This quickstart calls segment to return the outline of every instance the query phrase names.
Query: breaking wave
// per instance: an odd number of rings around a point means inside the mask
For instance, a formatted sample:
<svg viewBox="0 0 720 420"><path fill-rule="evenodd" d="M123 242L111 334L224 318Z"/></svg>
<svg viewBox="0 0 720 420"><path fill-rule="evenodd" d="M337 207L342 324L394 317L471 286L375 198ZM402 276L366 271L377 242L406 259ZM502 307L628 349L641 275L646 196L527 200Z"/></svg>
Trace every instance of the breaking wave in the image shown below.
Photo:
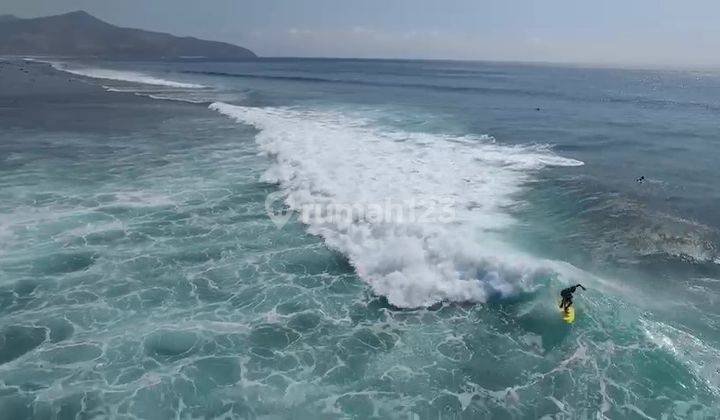
<svg viewBox="0 0 720 420"><path fill-rule="evenodd" d="M515 222L510 209L520 204L518 195L536 171L548 166L580 166L582 162L555 155L546 145L512 146L498 144L489 136L452 136L381 129L367 121L329 112L305 111L286 108L256 108L214 103L210 108L260 130L256 140L264 152L274 157L274 164L265 175L265 180L279 184L288 207L299 212L310 233L323 237L327 244L347 256L362 279L392 304L399 307L422 307L445 301L485 302L489 299L533 290L562 267L561 263L539 259L519 252L502 240L502 231ZM304 217L308 206L320 206L325 209L345 203L373 203L381 205L391 200L418 214L430 214L440 206L452 217L446 220L378 220L359 213L348 219Z"/></svg>
<svg viewBox="0 0 720 420"><path fill-rule="evenodd" d="M92 78L144 84L149 85L191 89L205 88L204 85L190 83L186 83L163 79L145 74L140 72L115 70L87 67L71 67L64 63L54 62L49 62L53 67L59 70L78 75Z"/></svg>

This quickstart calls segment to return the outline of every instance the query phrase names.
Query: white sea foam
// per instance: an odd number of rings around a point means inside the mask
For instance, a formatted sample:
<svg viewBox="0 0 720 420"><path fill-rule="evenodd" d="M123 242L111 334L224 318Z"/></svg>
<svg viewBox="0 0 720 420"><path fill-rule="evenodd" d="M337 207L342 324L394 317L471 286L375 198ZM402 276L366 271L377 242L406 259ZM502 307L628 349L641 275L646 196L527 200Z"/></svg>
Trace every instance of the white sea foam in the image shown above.
<svg viewBox="0 0 720 420"><path fill-rule="evenodd" d="M55 68L59 70L78 75L99 79L113 80L125 82L137 83L149 85L193 89L204 88L205 86L198 84L186 83L163 79L145 74L140 72L115 70L89 67L70 66L66 63L54 62L48 62Z"/></svg>
<svg viewBox="0 0 720 420"><path fill-rule="evenodd" d="M579 166L582 162L557 156L545 146L508 146L496 144L491 137L461 137L380 129L368 122L333 113L276 108L254 108L215 103L210 108L260 129L257 140L263 151L274 157L275 163L265 174L266 181L278 182L286 196L286 204L296 210L308 205L331 205L339 203L381 203L389 199L395 202L422 203L416 210L423 213L436 202L453 203L454 219L447 223L385 220L379 222L360 217L345 221L338 219L311 219L308 228L311 233L322 236L328 245L348 256L361 278L393 304L400 307L428 306L440 301L463 301L484 302L494 296L505 296L534 288L563 264L540 260L517 251L502 240L502 231L515 222L508 209L518 205L518 194L535 171L547 166Z"/></svg>
<svg viewBox="0 0 720 420"><path fill-rule="evenodd" d="M146 92L131 88L118 88L102 85L105 90L109 92L127 93L131 93L137 96L160 100L183 102L195 104L209 103L212 100L199 98L195 99L188 95L188 91L181 94L176 94L160 93L156 91L151 91L155 93Z"/></svg>
<svg viewBox="0 0 720 420"><path fill-rule="evenodd" d="M641 318L640 323L647 337L658 347L667 351L688 367L697 377L705 382L713 393L720 394L720 378L717 374L720 370L720 351L705 343L700 339L689 333L660 322L656 322Z"/></svg>
<svg viewBox="0 0 720 420"><path fill-rule="evenodd" d="M211 101L207 99L195 99L191 98L186 95L180 95L158 94L151 94L147 93L135 92L135 95L144 97L148 97L152 99L160 100L173 101L183 102L195 104L200 104L204 103L206 104Z"/></svg>

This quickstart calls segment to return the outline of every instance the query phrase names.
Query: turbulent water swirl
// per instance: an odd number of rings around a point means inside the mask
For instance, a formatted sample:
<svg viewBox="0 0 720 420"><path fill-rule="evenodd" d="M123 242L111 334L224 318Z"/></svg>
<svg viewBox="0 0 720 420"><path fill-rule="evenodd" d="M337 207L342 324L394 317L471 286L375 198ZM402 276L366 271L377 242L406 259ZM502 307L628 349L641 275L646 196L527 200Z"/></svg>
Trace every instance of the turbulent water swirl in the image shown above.
<svg viewBox="0 0 720 420"><path fill-rule="evenodd" d="M349 220L310 220L309 231L323 237L329 246L346 254L362 278L370 284L375 292L386 297L394 305L401 307L428 306L441 301L484 302L493 296L508 296L523 290L531 290L550 272L550 265L513 250L501 241L500 232L514 221L508 211L516 204L517 196L533 172L548 166L580 166L582 162L557 156L543 146L502 146L489 137L462 137L382 130L365 121L330 113L274 108L252 108L216 103L210 107L261 130L256 138L262 150L271 155L275 163L265 176L266 180L278 182L287 195L286 203L292 208L300 210L314 204L328 205L344 203L378 203L381 207L392 201L415 210L415 220L386 218L377 221L362 217ZM434 214L436 210L447 212L447 219L429 218L421 220L421 215Z"/></svg>

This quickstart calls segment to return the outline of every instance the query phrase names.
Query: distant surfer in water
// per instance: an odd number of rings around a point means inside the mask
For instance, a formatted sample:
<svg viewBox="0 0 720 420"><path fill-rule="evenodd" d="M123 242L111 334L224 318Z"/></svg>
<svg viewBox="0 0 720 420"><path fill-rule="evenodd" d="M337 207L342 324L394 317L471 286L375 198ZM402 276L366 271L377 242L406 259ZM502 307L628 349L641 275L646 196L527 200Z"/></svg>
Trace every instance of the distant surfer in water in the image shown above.
<svg viewBox="0 0 720 420"><path fill-rule="evenodd" d="M562 299L559 306L562 309L567 312L572 304L573 292L574 294L576 290L579 286L583 291L587 289L579 283L577 285L564 289L560 293Z"/></svg>

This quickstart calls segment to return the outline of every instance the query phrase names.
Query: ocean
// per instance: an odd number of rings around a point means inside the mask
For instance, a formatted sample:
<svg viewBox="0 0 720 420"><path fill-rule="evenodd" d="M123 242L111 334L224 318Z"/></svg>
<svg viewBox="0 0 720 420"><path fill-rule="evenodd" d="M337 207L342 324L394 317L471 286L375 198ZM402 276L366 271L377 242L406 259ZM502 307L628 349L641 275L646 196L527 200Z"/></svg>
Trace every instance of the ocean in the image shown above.
<svg viewBox="0 0 720 420"><path fill-rule="evenodd" d="M717 418L720 414L720 154L720 71L620 69L478 62L323 59L262 59L244 62L53 62L52 77L105 88L100 97L27 95L0 108L0 386L0 418L458 419L463 418ZM588 289L575 294L576 322L565 324L557 306L560 289L579 283Z"/></svg>

